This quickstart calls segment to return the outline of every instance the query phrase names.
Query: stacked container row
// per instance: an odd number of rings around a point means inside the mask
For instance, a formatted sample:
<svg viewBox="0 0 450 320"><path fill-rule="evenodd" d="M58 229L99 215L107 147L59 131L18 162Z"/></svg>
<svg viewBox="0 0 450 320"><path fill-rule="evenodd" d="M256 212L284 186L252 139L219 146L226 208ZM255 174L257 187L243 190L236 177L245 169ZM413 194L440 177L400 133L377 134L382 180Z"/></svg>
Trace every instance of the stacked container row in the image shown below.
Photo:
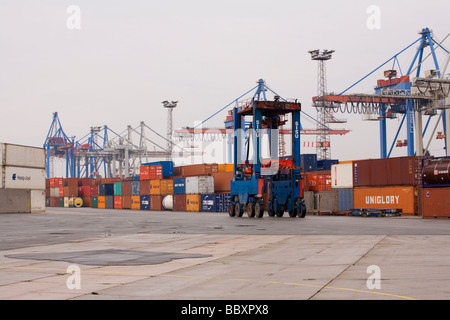
<svg viewBox="0 0 450 320"><path fill-rule="evenodd" d="M41 212L45 211L46 200L45 193L46 188L45 171L45 150L41 148L4 143L0 143L0 213L22 213Z"/></svg>

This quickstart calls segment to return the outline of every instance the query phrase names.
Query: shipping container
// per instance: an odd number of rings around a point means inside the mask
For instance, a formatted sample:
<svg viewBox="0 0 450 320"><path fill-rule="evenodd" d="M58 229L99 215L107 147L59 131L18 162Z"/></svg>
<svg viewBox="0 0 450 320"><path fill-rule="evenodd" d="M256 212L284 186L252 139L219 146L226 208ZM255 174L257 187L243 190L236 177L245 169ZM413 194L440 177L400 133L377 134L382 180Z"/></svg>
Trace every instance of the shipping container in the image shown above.
<svg viewBox="0 0 450 320"><path fill-rule="evenodd" d="M140 210L150 210L150 195L141 195L140 198Z"/></svg>
<svg viewBox="0 0 450 320"><path fill-rule="evenodd" d="M305 185L304 190L307 191L331 191L331 171L316 171L312 172L306 172L304 173Z"/></svg>
<svg viewBox="0 0 450 320"><path fill-rule="evenodd" d="M413 215L418 213L417 190L414 186L387 186L383 187L358 187L353 189L353 209L401 209L403 215Z"/></svg>
<svg viewBox="0 0 450 320"><path fill-rule="evenodd" d="M140 167L140 180L163 179L163 169L161 165L144 165Z"/></svg>
<svg viewBox="0 0 450 320"><path fill-rule="evenodd" d="M0 177L0 188L13 189L28 189L45 190L45 169L33 168L18 167L12 166L2 166L0 169L1 172Z"/></svg>
<svg viewBox="0 0 450 320"><path fill-rule="evenodd" d="M323 160L317 160L317 170L331 170L332 165L340 163L339 162L339 160L335 159L325 159Z"/></svg>
<svg viewBox="0 0 450 320"><path fill-rule="evenodd" d="M172 177L174 174L174 169L173 162L171 161L158 161L156 162L144 163L143 166L156 166L160 167L162 172L162 177L160 178ZM150 178L153 179L158 179L156 178Z"/></svg>
<svg viewBox="0 0 450 320"><path fill-rule="evenodd" d="M150 210L157 211L162 211L162 204L163 196L161 195L151 195L150 198Z"/></svg>
<svg viewBox="0 0 450 320"><path fill-rule="evenodd" d="M88 196L87 197L83 197L83 206L86 207L91 207L92 205L92 197Z"/></svg>
<svg viewBox="0 0 450 320"><path fill-rule="evenodd" d="M320 213L334 213L338 211L338 193L337 189L332 191L319 191L316 196L317 198L317 211Z"/></svg>
<svg viewBox="0 0 450 320"><path fill-rule="evenodd" d="M103 196L114 196L114 183L109 183L107 184L99 184L98 187L98 195Z"/></svg>
<svg viewBox="0 0 450 320"><path fill-rule="evenodd" d="M218 172L233 172L233 165L234 167L233 163L227 163L225 164L218 164Z"/></svg>
<svg viewBox="0 0 450 320"><path fill-rule="evenodd" d="M71 185L67 186L64 186L63 189L63 196L66 197L73 197L78 196L78 187Z"/></svg>
<svg viewBox="0 0 450 320"><path fill-rule="evenodd" d="M138 180L135 180L131 181L131 195L134 196L139 196L140 194L140 181Z"/></svg>
<svg viewBox="0 0 450 320"><path fill-rule="evenodd" d="M301 154L300 157L300 165L303 169L302 170L306 172L311 171L317 171L317 155L315 154Z"/></svg>
<svg viewBox="0 0 450 320"><path fill-rule="evenodd" d="M186 194L203 194L214 193L214 178L211 176L194 176L192 177L186 177Z"/></svg>
<svg viewBox="0 0 450 320"><path fill-rule="evenodd" d="M131 196L129 195L123 195L122 198L122 208L125 209L131 209Z"/></svg>
<svg viewBox="0 0 450 320"><path fill-rule="evenodd" d="M115 195L114 198L114 209L123 209L123 200L122 196Z"/></svg>
<svg viewBox="0 0 450 320"><path fill-rule="evenodd" d="M0 213L31 213L30 204L31 190L27 189L0 189Z"/></svg>
<svg viewBox="0 0 450 320"><path fill-rule="evenodd" d="M410 157L385 158L383 159L377 159L357 160L353 161L353 187L364 186L398 186L402 185L407 186L412 186L420 184L421 172L421 157L408 156Z"/></svg>
<svg viewBox="0 0 450 320"><path fill-rule="evenodd" d="M150 195L150 180L140 180L140 184L139 189L140 195Z"/></svg>
<svg viewBox="0 0 450 320"><path fill-rule="evenodd" d="M64 207L65 199L65 197L61 196L63 197L59 197L59 207Z"/></svg>
<svg viewBox="0 0 450 320"><path fill-rule="evenodd" d="M114 195L109 195L105 196L105 208L108 209L114 209Z"/></svg>
<svg viewBox="0 0 450 320"><path fill-rule="evenodd" d="M216 194L212 193L214 194L201 194L201 195L200 199L201 203L200 211L205 212L217 212L217 199Z"/></svg>
<svg viewBox="0 0 450 320"><path fill-rule="evenodd" d="M161 188L160 184L161 180L149 180L149 194L152 195L160 195L161 193Z"/></svg>
<svg viewBox="0 0 450 320"><path fill-rule="evenodd" d="M190 165L182 166L181 169L181 175L185 177L195 176L199 176L208 175L213 173L218 172L218 164L214 163L216 164L204 164Z"/></svg>
<svg viewBox="0 0 450 320"><path fill-rule="evenodd" d="M49 187L63 187L63 178L52 178L48 179L49 181Z"/></svg>
<svg viewBox="0 0 450 320"><path fill-rule="evenodd" d="M347 211L353 209L353 188L338 188L340 189L335 189L337 190L338 198L338 210L341 211Z"/></svg>
<svg viewBox="0 0 450 320"><path fill-rule="evenodd" d="M228 212L228 208L230 201L230 194L228 193L216 193L216 208L218 212Z"/></svg>
<svg viewBox="0 0 450 320"><path fill-rule="evenodd" d="M98 208L98 196L92 196L91 199L91 207L94 208Z"/></svg>
<svg viewBox="0 0 450 320"><path fill-rule="evenodd" d="M173 197L173 210L175 211L179 211L183 212L186 211L186 195L184 194L174 194Z"/></svg>
<svg viewBox="0 0 450 320"><path fill-rule="evenodd" d="M198 212L201 210L200 197L201 197L200 194L186 194L186 211L191 212Z"/></svg>
<svg viewBox="0 0 450 320"><path fill-rule="evenodd" d="M218 173L213 173L211 176L213 177L214 185L214 192L230 192L231 185L231 181L233 178L233 172L216 172Z"/></svg>
<svg viewBox="0 0 450 320"><path fill-rule="evenodd" d="M134 210L140 210L140 206L141 200L140 195L132 195L131 198L131 209Z"/></svg>
<svg viewBox="0 0 450 320"><path fill-rule="evenodd" d="M173 195L169 194L171 195L167 195L163 196L162 203L162 209L167 210L173 210Z"/></svg>
<svg viewBox="0 0 450 320"><path fill-rule="evenodd" d="M125 196L130 196L131 194L131 182L133 181L123 181L122 184L122 195Z"/></svg>
<svg viewBox="0 0 450 320"><path fill-rule="evenodd" d="M439 188L422 188L421 206L422 216L424 218L450 218L450 187L443 187Z"/></svg>
<svg viewBox="0 0 450 320"><path fill-rule="evenodd" d="M331 170L331 187L334 188L353 188L353 165L352 161L347 163L341 163L332 165Z"/></svg>
<svg viewBox="0 0 450 320"><path fill-rule="evenodd" d="M97 199L98 206L96 207L103 209L105 209L106 205L106 196L98 196Z"/></svg>
<svg viewBox="0 0 450 320"><path fill-rule="evenodd" d="M45 169L46 156L45 155L45 149L41 148L28 146L18 145L6 143L0 143L0 156L1 166L14 166L19 167L30 168Z"/></svg>
<svg viewBox="0 0 450 320"><path fill-rule="evenodd" d="M185 179L184 177L182 178L174 178L173 181L173 190L174 194L185 194L186 192L185 183Z"/></svg>
<svg viewBox="0 0 450 320"><path fill-rule="evenodd" d="M445 187L450 186L450 157L441 157L437 158L428 158L422 159L422 163L423 187Z"/></svg>
<svg viewBox="0 0 450 320"><path fill-rule="evenodd" d="M160 191L161 195L172 195L173 193L173 180L171 179L161 179L160 182Z"/></svg>
<svg viewBox="0 0 450 320"><path fill-rule="evenodd" d="M113 190L114 196L121 196L122 194L122 182L114 182L113 186Z"/></svg>

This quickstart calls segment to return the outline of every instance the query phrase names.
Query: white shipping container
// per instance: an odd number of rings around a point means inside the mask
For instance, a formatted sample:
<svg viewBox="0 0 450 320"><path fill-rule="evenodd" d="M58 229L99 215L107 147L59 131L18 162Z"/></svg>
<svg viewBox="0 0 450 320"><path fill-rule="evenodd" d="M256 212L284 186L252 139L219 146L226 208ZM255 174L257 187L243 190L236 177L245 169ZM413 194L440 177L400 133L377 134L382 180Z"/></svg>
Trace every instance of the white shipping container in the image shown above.
<svg viewBox="0 0 450 320"><path fill-rule="evenodd" d="M192 177L186 177L185 184L185 193L188 194L201 194L214 193L214 178L211 176L194 176Z"/></svg>
<svg viewBox="0 0 450 320"><path fill-rule="evenodd" d="M50 193L50 197L59 197L60 195L60 188L58 187L54 187L56 188L49 188Z"/></svg>
<svg viewBox="0 0 450 320"><path fill-rule="evenodd" d="M31 206L31 213L41 212L45 212L45 191L43 190L31 190L30 197L31 195L31 202L30 200Z"/></svg>
<svg viewBox="0 0 450 320"><path fill-rule="evenodd" d="M34 168L38 168L45 169L45 149L36 147L25 146L5 143L0 143L1 164L4 166L16 166Z"/></svg>
<svg viewBox="0 0 450 320"><path fill-rule="evenodd" d="M3 177L1 185L2 188L11 189L28 189L45 190L45 169L29 168L9 166L4 166L0 169L2 170Z"/></svg>
<svg viewBox="0 0 450 320"><path fill-rule="evenodd" d="M349 163L335 164L331 166L331 184L332 188L353 188L353 166L352 162Z"/></svg>

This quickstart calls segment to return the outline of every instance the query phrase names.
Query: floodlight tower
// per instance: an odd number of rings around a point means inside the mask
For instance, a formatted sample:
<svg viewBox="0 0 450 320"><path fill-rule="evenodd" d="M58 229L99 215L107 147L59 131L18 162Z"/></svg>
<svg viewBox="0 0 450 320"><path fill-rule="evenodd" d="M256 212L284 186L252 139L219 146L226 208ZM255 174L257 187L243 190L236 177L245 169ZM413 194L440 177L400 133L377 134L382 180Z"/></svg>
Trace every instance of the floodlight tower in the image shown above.
<svg viewBox="0 0 450 320"><path fill-rule="evenodd" d="M329 102L319 97L324 97L327 93L327 89L326 70L325 61L330 60L332 57L333 50L326 50L321 51L317 49L315 50L309 51L312 60L318 61L318 73L317 92L318 100L313 102L313 104L317 111L317 127L318 133L316 137L316 147L317 159L322 160L331 159L330 138L328 132L328 128L324 125L333 121L333 117Z"/></svg>
<svg viewBox="0 0 450 320"><path fill-rule="evenodd" d="M174 101L168 102L170 101L163 101L162 103L164 107L168 109L167 128L167 141L166 148L167 152L166 159L171 161L172 157L172 153L173 145L172 141L173 123L173 117L172 112L173 114L173 109L176 108L178 101Z"/></svg>

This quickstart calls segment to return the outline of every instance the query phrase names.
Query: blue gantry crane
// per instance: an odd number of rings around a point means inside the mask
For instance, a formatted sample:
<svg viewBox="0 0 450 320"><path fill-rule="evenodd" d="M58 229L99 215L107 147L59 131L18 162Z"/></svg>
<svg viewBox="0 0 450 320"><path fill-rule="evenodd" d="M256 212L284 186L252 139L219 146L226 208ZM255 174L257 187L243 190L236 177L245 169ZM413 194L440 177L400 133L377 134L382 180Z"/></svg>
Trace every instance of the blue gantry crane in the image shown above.
<svg viewBox="0 0 450 320"><path fill-rule="evenodd" d="M440 118L443 124L444 132L448 132L449 117L447 115L449 106L443 100L448 99L448 91L445 98L446 87L449 83L449 79L442 79L446 66L442 70L439 65L436 53L438 49L449 56L449 52L443 44L450 34L445 37L442 41L438 42L429 28L424 28L419 32L420 37L369 73L338 94L329 94L322 97L313 97L313 101L324 100L332 103L330 108L335 112L361 113L374 116L373 120L379 121L380 135L380 158L390 158L393 148L397 145L397 139L401 130L406 127L406 142L400 146L407 146L407 156L423 155L426 151L422 140L433 116L437 114L437 110L441 109ZM392 69L384 71L385 79L378 80L374 94L346 94L346 92L384 66L392 62ZM394 115L401 115L401 121L390 148L388 150L387 131L387 119L394 118ZM413 59L404 74L397 57L414 45L418 45ZM435 76L431 73L420 79L423 63L430 55L433 60ZM429 116L425 125L422 129L422 114ZM430 49L429 53L424 57L426 47ZM446 150L448 155L448 142L446 138ZM394 68L399 68L398 73ZM423 83L422 89L419 83ZM396 77L399 72L400 77Z"/></svg>

